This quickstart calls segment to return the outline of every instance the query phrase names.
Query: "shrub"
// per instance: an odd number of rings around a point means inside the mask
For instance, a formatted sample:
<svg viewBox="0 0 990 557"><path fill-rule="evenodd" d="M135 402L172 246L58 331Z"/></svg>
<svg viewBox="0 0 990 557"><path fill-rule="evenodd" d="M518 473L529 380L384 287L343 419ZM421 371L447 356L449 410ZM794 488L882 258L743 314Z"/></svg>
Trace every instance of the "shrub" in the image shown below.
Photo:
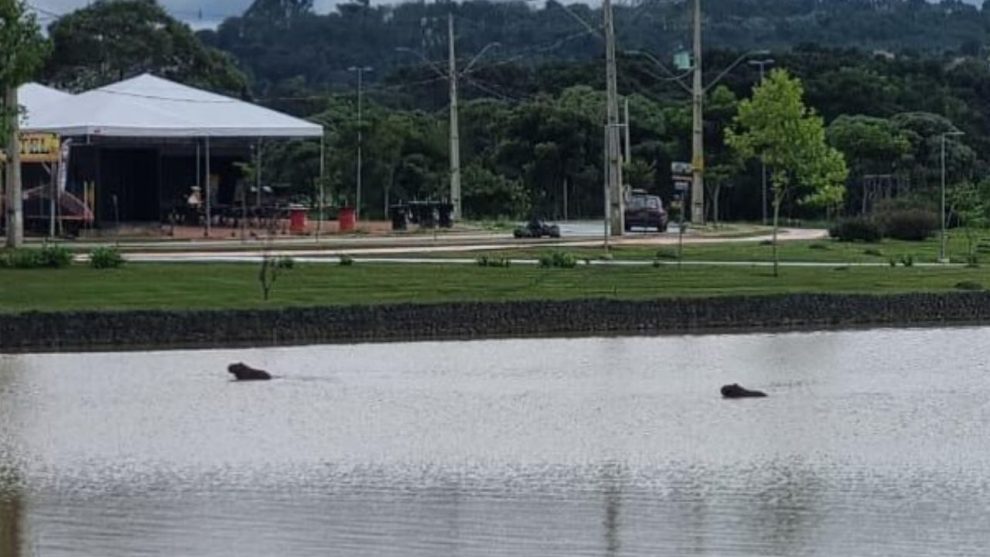
<svg viewBox="0 0 990 557"><path fill-rule="evenodd" d="M344 266L352 266L354 263L354 259L351 257L347 255L342 255L339 259L339 265Z"/></svg>
<svg viewBox="0 0 990 557"><path fill-rule="evenodd" d="M578 260L571 254L564 252L552 252L554 253L542 255L539 259L539 266L545 268L555 267L558 268L573 268L577 266Z"/></svg>
<svg viewBox="0 0 990 557"><path fill-rule="evenodd" d="M896 267L896 266L898 262L896 258L892 257L891 256L888 260L889 266L892 267Z"/></svg>
<svg viewBox="0 0 990 557"><path fill-rule="evenodd" d="M50 268L61 268L70 265L72 261L72 253L64 247L52 244L46 244L41 249L23 248L11 250L0 256L0 267L23 269Z"/></svg>
<svg viewBox="0 0 990 557"><path fill-rule="evenodd" d="M124 260L118 249L111 247L98 247L91 251L89 257L91 266L96 269L111 269L120 267L124 264Z"/></svg>
<svg viewBox="0 0 990 557"><path fill-rule="evenodd" d="M976 254L972 254L967 256L966 261L966 266L971 268L975 268L979 267L979 258Z"/></svg>
<svg viewBox="0 0 990 557"><path fill-rule="evenodd" d="M491 257L484 255L477 257L477 264L482 267L510 267L510 261L508 258L496 257Z"/></svg>
<svg viewBox="0 0 990 557"><path fill-rule="evenodd" d="M873 248L868 248L863 251L864 254L868 256L879 257L883 257L884 255L881 250Z"/></svg>
<svg viewBox="0 0 990 557"><path fill-rule="evenodd" d="M904 209L879 214L877 218L880 224L882 233L885 237L908 241L922 241L932 236L938 227L938 219L936 214L930 211L922 209Z"/></svg>
<svg viewBox="0 0 990 557"><path fill-rule="evenodd" d="M664 249L659 249L655 255L656 259L662 259L675 260L679 257L676 252Z"/></svg>
<svg viewBox="0 0 990 557"><path fill-rule="evenodd" d="M831 237L844 242L853 242L857 241L868 242L878 242L882 237L882 231L880 226L876 222L871 219L862 217L853 217L840 220L828 230Z"/></svg>
<svg viewBox="0 0 990 557"><path fill-rule="evenodd" d="M831 249L828 245L819 243L809 244L809 249L814 250L829 250Z"/></svg>
<svg viewBox="0 0 990 557"><path fill-rule="evenodd" d="M577 264L577 259L572 254L564 252L555 252L553 255L553 266L561 268L574 268Z"/></svg>
<svg viewBox="0 0 990 557"><path fill-rule="evenodd" d="M294 269L295 261L292 257L285 256L279 257L276 261L276 267L280 269L289 270Z"/></svg>
<svg viewBox="0 0 990 557"><path fill-rule="evenodd" d="M40 267L38 251L31 249L16 249L5 252L0 260L0 267L19 269L31 269Z"/></svg>
<svg viewBox="0 0 990 557"><path fill-rule="evenodd" d="M984 290L984 286L980 283L973 281L966 280L956 283L955 288L960 290L975 291L980 291Z"/></svg>
<svg viewBox="0 0 990 557"><path fill-rule="evenodd" d="M906 267L913 267L914 261L913 255L909 254L901 256L901 263Z"/></svg>
<svg viewBox="0 0 990 557"><path fill-rule="evenodd" d="M68 267L72 261L72 254L67 248L54 244L45 244L39 252L39 262L41 267L58 268Z"/></svg>

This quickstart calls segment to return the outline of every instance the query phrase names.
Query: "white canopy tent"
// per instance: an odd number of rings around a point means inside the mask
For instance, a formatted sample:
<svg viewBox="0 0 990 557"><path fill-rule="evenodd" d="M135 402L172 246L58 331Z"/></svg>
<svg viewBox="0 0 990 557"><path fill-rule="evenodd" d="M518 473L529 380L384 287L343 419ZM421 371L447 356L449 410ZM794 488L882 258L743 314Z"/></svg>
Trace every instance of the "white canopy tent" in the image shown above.
<svg viewBox="0 0 990 557"><path fill-rule="evenodd" d="M296 139L319 138L321 143L321 189L324 167L323 127L319 125L240 100L201 90L147 74L139 76L76 95L69 95L41 86L31 85L26 97L37 99L26 103L28 110L22 122L22 129L27 132L43 132L56 133L63 137L114 138L194 139L203 141L206 151L206 175L210 176L210 138L262 140L267 138ZM210 180L206 179L206 211L210 215ZM206 232L210 230L210 218L206 218ZM324 197L321 190L320 207Z"/></svg>
<svg viewBox="0 0 990 557"><path fill-rule="evenodd" d="M43 111L29 112L24 127L25 131L57 133L66 136L146 137L161 138L320 138L323 132L322 126L243 101L204 91L150 75L146 74L77 95L70 95L45 104Z"/></svg>
<svg viewBox="0 0 990 557"><path fill-rule="evenodd" d="M44 108L73 97L71 94L33 82L22 85L18 89L18 103L23 107L24 111L20 117L20 124L21 128L27 127L31 115L42 114Z"/></svg>

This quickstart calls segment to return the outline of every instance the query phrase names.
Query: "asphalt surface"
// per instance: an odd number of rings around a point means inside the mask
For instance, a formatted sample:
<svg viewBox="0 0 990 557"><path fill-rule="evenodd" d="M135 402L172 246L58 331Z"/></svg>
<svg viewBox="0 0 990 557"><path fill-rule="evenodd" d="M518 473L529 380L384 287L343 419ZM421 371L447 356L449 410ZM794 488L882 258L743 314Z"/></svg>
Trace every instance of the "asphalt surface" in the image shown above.
<svg viewBox="0 0 990 557"><path fill-rule="evenodd" d="M290 256L298 262L335 263L344 255L365 262L415 263L475 263L475 257L467 254L539 247L555 248L596 247L602 246L602 239L581 235L595 223L568 223L567 228L562 227L563 238L556 240L515 240L508 234L448 234L434 239L428 235L368 238L351 238L339 239L332 244L317 244L311 239L277 241L266 250L259 240L246 244L235 242L233 246L238 251L230 251L231 243L208 242L182 245L180 251L162 252L159 245L148 246L153 249L142 250L141 246L127 245L130 250L123 255L127 261L168 263L189 262L259 262L266 256ZM675 232L640 234L634 233L618 238L609 238L612 246L653 246L676 245L679 237ZM771 234L736 238L722 238L685 235L684 244L749 243L770 240ZM826 231L810 229L781 229L779 236L780 241L813 240L827 237ZM762 265L767 263L758 261L746 262L686 261L682 264L703 265ZM653 265L651 261L601 261L590 262L597 265ZM439 253L465 253L463 258L432 258L428 255ZM835 263L790 263L786 265L836 267ZM531 257L511 260L519 264L536 263ZM88 255L81 255L76 258L82 262L88 260ZM678 264L664 261L659 264ZM224 248L229 251L217 251Z"/></svg>

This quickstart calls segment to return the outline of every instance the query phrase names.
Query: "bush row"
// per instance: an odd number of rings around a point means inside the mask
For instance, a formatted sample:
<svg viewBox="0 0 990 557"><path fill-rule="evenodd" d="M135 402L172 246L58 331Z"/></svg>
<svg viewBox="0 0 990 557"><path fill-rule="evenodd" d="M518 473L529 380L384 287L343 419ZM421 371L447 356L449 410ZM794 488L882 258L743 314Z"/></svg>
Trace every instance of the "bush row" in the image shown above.
<svg viewBox="0 0 990 557"><path fill-rule="evenodd" d="M68 248L54 244L46 244L39 248L21 248L0 252L0 268L17 269L57 269L67 267L72 263L73 255ZM124 264L124 260L118 249L111 247L97 247L90 254L90 264L93 268L100 269L118 268Z"/></svg>
<svg viewBox="0 0 990 557"><path fill-rule="evenodd" d="M829 231L830 236L841 241L851 241L876 242L883 238L911 241L922 241L932 236L938 227L938 219L935 213L922 209L902 209L893 211L879 213L872 217L854 217L839 220Z"/></svg>

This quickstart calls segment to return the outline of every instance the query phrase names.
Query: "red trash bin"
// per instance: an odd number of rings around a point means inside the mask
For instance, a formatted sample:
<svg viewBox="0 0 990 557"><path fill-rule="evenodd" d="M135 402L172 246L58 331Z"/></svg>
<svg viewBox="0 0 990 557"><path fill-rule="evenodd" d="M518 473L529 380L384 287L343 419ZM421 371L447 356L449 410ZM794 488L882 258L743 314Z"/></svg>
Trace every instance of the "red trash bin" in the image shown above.
<svg viewBox="0 0 990 557"><path fill-rule="evenodd" d="M289 207L290 217L290 231L294 234L305 234L307 226L307 210L305 206L299 205L293 205Z"/></svg>
<svg viewBox="0 0 990 557"><path fill-rule="evenodd" d="M340 233L354 230L356 221L355 214L355 209L351 207L344 207L339 210L338 220Z"/></svg>

